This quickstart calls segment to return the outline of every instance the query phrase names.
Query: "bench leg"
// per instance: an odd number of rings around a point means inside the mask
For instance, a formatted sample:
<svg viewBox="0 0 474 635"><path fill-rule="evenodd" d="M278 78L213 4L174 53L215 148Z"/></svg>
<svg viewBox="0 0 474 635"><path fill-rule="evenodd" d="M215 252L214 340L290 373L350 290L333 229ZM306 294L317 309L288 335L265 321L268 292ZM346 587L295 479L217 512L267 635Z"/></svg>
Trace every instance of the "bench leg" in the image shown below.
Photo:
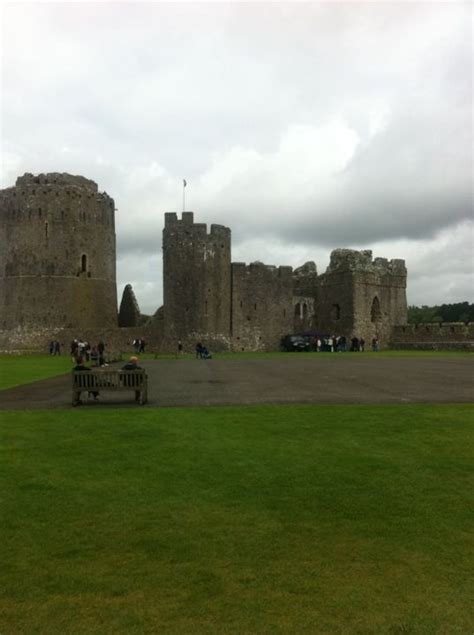
<svg viewBox="0 0 474 635"><path fill-rule="evenodd" d="M82 403L80 399L81 393L81 391L73 391L72 407L73 406L78 406Z"/></svg>
<svg viewBox="0 0 474 635"><path fill-rule="evenodd" d="M147 403L147 392L146 390L142 390L139 394L139 398L136 401L141 405L145 405L143 404Z"/></svg>

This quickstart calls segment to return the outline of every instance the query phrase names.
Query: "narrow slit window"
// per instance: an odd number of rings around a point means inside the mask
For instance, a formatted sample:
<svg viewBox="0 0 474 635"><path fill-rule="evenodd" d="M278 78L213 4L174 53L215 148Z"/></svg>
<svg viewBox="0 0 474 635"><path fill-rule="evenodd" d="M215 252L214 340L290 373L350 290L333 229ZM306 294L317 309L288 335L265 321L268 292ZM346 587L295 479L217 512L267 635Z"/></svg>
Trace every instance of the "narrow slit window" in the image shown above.
<svg viewBox="0 0 474 635"><path fill-rule="evenodd" d="M339 320L341 315L341 311L340 306L339 304L333 304L332 307L332 316L333 320Z"/></svg>
<svg viewBox="0 0 474 635"><path fill-rule="evenodd" d="M375 296L372 303L371 310L371 319L372 323L381 321L382 316L381 311L380 303L378 298L379 297Z"/></svg>

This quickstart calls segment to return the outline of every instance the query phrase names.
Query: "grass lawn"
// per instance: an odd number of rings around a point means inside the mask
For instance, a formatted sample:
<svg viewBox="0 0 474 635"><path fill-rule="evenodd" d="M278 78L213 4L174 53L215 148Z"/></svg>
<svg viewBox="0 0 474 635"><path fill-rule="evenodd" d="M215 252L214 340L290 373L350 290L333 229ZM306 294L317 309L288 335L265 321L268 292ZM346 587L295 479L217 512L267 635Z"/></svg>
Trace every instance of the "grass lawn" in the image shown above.
<svg viewBox="0 0 474 635"><path fill-rule="evenodd" d="M30 354L32 355L0 355L0 390L46 378L64 374L72 369L71 357L68 355L55 356Z"/></svg>
<svg viewBox="0 0 474 635"><path fill-rule="evenodd" d="M474 624L473 591L473 484L474 406L301 406L89 411L22 411L0 413L2 499L0 590L0 630L1 634L210 633L472 633Z"/></svg>

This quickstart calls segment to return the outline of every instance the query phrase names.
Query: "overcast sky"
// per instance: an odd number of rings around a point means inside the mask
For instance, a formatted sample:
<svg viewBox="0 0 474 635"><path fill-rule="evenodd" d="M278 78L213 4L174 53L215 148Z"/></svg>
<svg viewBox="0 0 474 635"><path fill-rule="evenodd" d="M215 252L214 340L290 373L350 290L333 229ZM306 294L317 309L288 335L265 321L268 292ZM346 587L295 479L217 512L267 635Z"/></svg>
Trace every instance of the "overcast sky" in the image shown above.
<svg viewBox="0 0 474 635"><path fill-rule="evenodd" d="M92 179L116 201L119 300L125 283L132 284L142 312L153 313L162 303L161 237L165 211L182 211L182 178L187 178L186 209L194 211L197 222L220 223L232 228L232 261L262 261L269 264L298 266L311 259L323 273L333 248L373 249L374 255L407 260L409 304L430 304L474 300L472 161L472 8L469 2L402 2L290 3L4 3L2 11L1 188L13 185L18 174L54 171L81 174Z"/></svg>

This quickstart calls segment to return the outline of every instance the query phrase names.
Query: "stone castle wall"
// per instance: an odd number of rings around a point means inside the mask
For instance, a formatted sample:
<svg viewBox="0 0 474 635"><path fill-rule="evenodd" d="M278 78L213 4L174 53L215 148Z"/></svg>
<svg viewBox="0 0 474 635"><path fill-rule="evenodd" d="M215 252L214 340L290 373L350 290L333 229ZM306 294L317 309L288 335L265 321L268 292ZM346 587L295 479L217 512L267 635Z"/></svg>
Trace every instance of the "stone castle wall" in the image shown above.
<svg viewBox="0 0 474 635"><path fill-rule="evenodd" d="M407 309L406 296L406 284L407 272L403 260L389 260L382 258L373 259L371 250L359 251L340 249L332 251L329 267L326 272L319 277L317 295L316 322L320 330L337 335L344 335L349 338L356 336L369 342L376 336L382 346L386 346L389 341L393 324L406 324Z"/></svg>
<svg viewBox="0 0 474 635"><path fill-rule="evenodd" d="M69 328L39 327L30 330L26 334L24 329L19 328L7 331L0 330L0 350L17 353L34 352L40 352L47 353L49 344L53 340L59 340L62 354L69 354L71 341L75 339L81 339L88 342L92 345L97 345L100 340L106 343L107 358L117 358L122 353L132 352L132 344L134 340L140 338L146 340L146 352L159 353L163 351L163 321L158 321L152 325L148 324L141 327L107 328L98 328L77 330Z"/></svg>
<svg viewBox="0 0 474 635"><path fill-rule="evenodd" d="M0 330L19 329L24 330L24 337L37 328L113 328L117 323L115 230L114 225L114 200L104 193L99 193L95 183L82 177L54 173L35 176L28 174L18 178L15 186L0 191Z"/></svg>
<svg viewBox="0 0 474 635"><path fill-rule="evenodd" d="M292 274L292 268L267 266L258 261L247 266L243 263L232 263L232 351L279 350L281 337L292 331L293 324L292 299L293 295Z"/></svg>
<svg viewBox="0 0 474 635"><path fill-rule="evenodd" d="M317 328L317 312L318 278L317 269L314 262L308 262L293 271L293 333L316 332Z"/></svg>
<svg viewBox="0 0 474 635"><path fill-rule="evenodd" d="M163 235L163 272L164 306L145 324L130 284L125 289L118 317L116 296L114 202L106 193L99 193L96 183L79 176L53 173L36 176L28 174L18 178L15 186L0 192L0 348L44 349L51 339L78 337L96 339L107 338L117 346L124 346L129 338L144 337L156 352L176 352L178 339L190 351L199 339L213 350L278 350L282 336L296 332L311 332L362 337L368 341L377 335L382 346L387 345L394 325L406 324L406 269L403 260L372 259L372 251L333 250L328 271L318 276L316 265L310 262L298 268L268 266L261 263L231 263L231 230L225 226L196 223L192 212L166 214Z"/></svg>
<svg viewBox="0 0 474 635"><path fill-rule="evenodd" d="M181 220L173 213L165 213L165 226L163 232L163 274L165 339L169 342L169 346L174 347L177 340L207 340L216 349L222 348L228 349L230 345L231 270L230 265L231 235L230 229L220 225L211 225L209 233L206 224L194 223L194 216L192 212L183 212Z"/></svg>
<svg viewBox="0 0 474 635"><path fill-rule="evenodd" d="M459 322L452 323L432 323L396 325L393 327L390 344L391 348L398 349L441 350L459 350L474 351L474 322L465 323Z"/></svg>

